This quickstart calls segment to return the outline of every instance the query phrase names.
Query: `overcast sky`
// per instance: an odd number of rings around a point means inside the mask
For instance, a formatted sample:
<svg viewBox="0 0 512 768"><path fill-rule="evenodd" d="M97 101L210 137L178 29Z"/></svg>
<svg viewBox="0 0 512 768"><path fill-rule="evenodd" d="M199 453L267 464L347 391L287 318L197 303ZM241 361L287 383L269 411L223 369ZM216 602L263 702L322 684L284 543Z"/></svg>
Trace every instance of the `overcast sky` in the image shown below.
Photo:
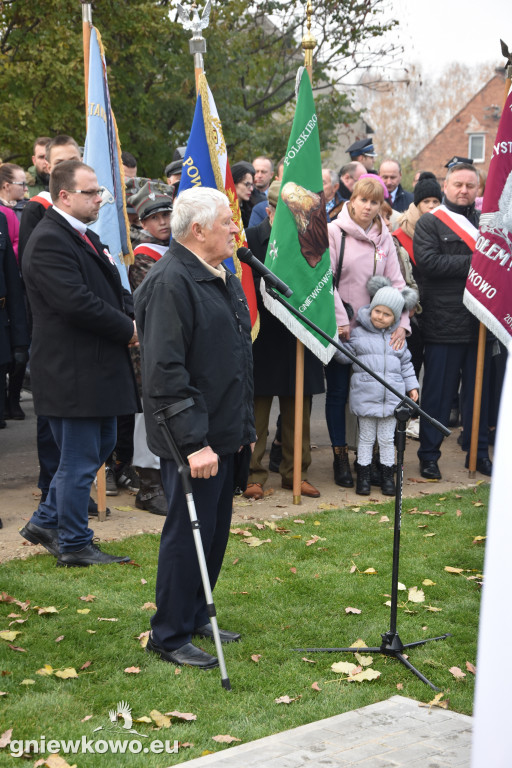
<svg viewBox="0 0 512 768"><path fill-rule="evenodd" d="M386 0L389 16L400 20L399 42L405 48L404 57L404 65L419 61L426 71L430 70L438 73L446 64L456 61L468 64L491 62L501 66L505 60L501 57L500 37L512 51L512 3L508 0L424 0Z"/></svg>

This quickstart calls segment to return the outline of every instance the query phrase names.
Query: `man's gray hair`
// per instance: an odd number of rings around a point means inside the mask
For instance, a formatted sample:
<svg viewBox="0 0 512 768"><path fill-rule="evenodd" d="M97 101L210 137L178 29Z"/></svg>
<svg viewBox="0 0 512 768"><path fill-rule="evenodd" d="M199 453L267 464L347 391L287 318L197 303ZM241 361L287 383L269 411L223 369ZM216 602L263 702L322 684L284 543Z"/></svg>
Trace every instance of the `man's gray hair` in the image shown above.
<svg viewBox="0 0 512 768"><path fill-rule="evenodd" d="M193 224L197 223L208 229L212 228L217 218L220 206L229 206L229 201L226 195L216 189L208 187L193 187L180 193L173 203L173 209L171 219L171 227L172 237L179 242L187 237Z"/></svg>
<svg viewBox="0 0 512 768"><path fill-rule="evenodd" d="M322 169L327 172L328 172L330 176L331 184L334 186L339 185L339 178L335 171L331 169Z"/></svg>

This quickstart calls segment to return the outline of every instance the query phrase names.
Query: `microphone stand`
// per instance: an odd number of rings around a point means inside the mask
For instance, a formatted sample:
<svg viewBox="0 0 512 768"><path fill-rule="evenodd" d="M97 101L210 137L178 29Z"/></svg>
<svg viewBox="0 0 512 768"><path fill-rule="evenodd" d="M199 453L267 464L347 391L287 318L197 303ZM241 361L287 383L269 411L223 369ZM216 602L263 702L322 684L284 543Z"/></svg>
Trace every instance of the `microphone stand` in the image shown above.
<svg viewBox="0 0 512 768"><path fill-rule="evenodd" d="M267 293L318 334L369 374L401 400L393 412L397 421L397 486L395 502L393 551L390 627L386 632L381 633L382 643L377 647L363 648L365 652L378 653L396 658L422 681L436 691L440 690L417 669L409 661L403 653L405 649L423 645L430 641L441 640L451 636L451 632L439 636L404 644L400 638L397 629L398 586L400 540L403 490L403 469L406 440L406 423L413 413L419 414L446 436L451 434L450 430L426 413L409 397L399 392L315 324L303 315L265 281L265 286ZM291 650L303 652L336 652L359 653L362 649L353 647L333 648L296 648Z"/></svg>

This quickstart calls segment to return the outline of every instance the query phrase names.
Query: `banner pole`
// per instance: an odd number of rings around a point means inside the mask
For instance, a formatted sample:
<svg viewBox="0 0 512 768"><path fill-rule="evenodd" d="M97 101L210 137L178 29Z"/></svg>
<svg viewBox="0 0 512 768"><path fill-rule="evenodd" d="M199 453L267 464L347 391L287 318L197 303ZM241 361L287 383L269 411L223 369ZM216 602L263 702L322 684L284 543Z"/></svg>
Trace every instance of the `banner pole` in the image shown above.
<svg viewBox="0 0 512 768"><path fill-rule="evenodd" d="M89 74L90 42L92 22L92 8L89 0L81 0L82 6L83 41L84 69L85 102L86 125L87 127L88 107L88 96Z"/></svg>
<svg viewBox="0 0 512 768"><path fill-rule="evenodd" d="M89 1L81 0L82 8L83 42L84 66L85 107L86 125L87 132L88 110L88 103L90 48L90 43L92 23L92 7ZM98 470L96 478L97 492L98 522L106 522L106 486L105 463Z"/></svg>
<svg viewBox="0 0 512 768"><path fill-rule="evenodd" d="M303 423L304 395L304 344L297 338L296 345L296 368L295 401L294 442L293 492L293 505L301 505L302 461ZM312 52L316 45L316 41L310 30L311 25L312 7L311 0L308 0L306 11L306 22L307 30L302 40L302 47L304 51L304 66L308 73L311 83L313 82L312 64L313 60Z"/></svg>
<svg viewBox="0 0 512 768"><path fill-rule="evenodd" d="M479 426L481 411L481 404L485 358L485 348L487 332L486 326L482 323L479 323L479 331L477 357L475 377L474 399L471 438L469 458L468 464L469 468L468 477L473 480L476 476L476 470L479 430ZM506 45L500 40L503 55L508 59L507 72L502 110L505 106L511 84L512 72L512 65L511 56Z"/></svg>

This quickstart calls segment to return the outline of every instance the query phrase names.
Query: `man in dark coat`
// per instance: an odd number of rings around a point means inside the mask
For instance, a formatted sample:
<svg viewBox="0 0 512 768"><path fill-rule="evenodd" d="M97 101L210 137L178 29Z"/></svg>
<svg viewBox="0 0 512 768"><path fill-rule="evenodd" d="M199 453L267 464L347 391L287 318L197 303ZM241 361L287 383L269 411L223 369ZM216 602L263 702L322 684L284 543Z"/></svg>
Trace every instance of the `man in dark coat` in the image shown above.
<svg viewBox="0 0 512 768"><path fill-rule="evenodd" d="M5 385L5 379L9 363L13 360L18 363L26 362L29 343L29 338L25 306L22 283L11 241L8 234L7 221L4 214L0 212L0 430L6 427L4 419Z"/></svg>
<svg viewBox="0 0 512 768"><path fill-rule="evenodd" d="M386 159L381 164L379 170L379 174L384 182L389 193L389 203L394 211L403 212L407 210L410 204L414 199L413 194L403 189L400 182L402 177L400 163L392 159Z"/></svg>
<svg viewBox="0 0 512 768"><path fill-rule="evenodd" d="M260 280L256 278L255 283L260 321L260 329L252 348L254 369L255 414L256 430L258 438L251 460L249 482L244 497L258 499L263 497L263 487L268 477L268 470L262 466L262 461L266 447L269 418L273 397L279 396L281 423L282 459L279 466L283 487L291 488L293 481L294 425L296 357L296 338L264 305L260 290ZM312 395L324 392L323 365L310 351L306 349L304 363L304 391L302 441L302 472L301 495L317 498L321 493L307 480L307 471L311 463L310 436L310 416ZM279 193L280 181L274 181L269 188L268 197L267 218L257 226L246 230L247 241L252 253L264 263Z"/></svg>
<svg viewBox="0 0 512 768"><path fill-rule="evenodd" d="M164 414L184 462L188 463L210 583L213 588L220 573L231 521L234 480L234 459L240 448L254 443L251 331L249 310L239 280L222 266L222 261L232 255L237 228L226 196L214 189L199 186L182 192L175 201L171 220L172 240L168 251L150 271L135 293L136 320L140 338L144 411L149 449L161 458L161 476L168 504L168 512L161 538L156 589L157 610L151 621L152 630L147 645L148 651L173 664L183 664L209 669L218 665L218 659L191 643L192 636L209 637L213 636L195 548L190 518L177 464L170 451L163 432L166 427L158 425L153 415L158 410ZM231 642L241 638L238 633L220 630L221 642Z"/></svg>
<svg viewBox="0 0 512 768"><path fill-rule="evenodd" d="M93 531L88 528L88 503L91 485L98 470L113 449L116 439L116 415L138 411L140 405L128 347L137 341L134 321L128 315L131 296L122 286L119 273L109 252L87 225L98 217L101 195L94 170L77 160L63 161L52 171L50 189L53 205L30 237L24 253L23 275L33 317L33 331L31 353L31 377L35 412L48 418L53 435L60 450L60 461L47 495L21 533L29 541L41 544L58 557L57 565L81 566L130 560L125 557L112 557L92 543Z"/></svg>
<svg viewBox="0 0 512 768"><path fill-rule="evenodd" d="M477 237L479 217L474 204L478 188L478 174L474 166L460 162L448 170L444 185L444 195L441 207L423 215L416 225L413 243L423 311L418 317L425 344L424 359L424 375L421 397L422 409L447 426L453 400L457 395L460 373L462 380L463 450L469 451L471 440L472 418L478 337L478 320L463 306L463 296L474 247L469 239ZM420 423L420 447L418 451L421 475L429 479L442 479L438 463L443 435L422 417ZM487 476L492 473L492 464L488 455L488 384L490 344L487 344L482 396L476 469Z"/></svg>

